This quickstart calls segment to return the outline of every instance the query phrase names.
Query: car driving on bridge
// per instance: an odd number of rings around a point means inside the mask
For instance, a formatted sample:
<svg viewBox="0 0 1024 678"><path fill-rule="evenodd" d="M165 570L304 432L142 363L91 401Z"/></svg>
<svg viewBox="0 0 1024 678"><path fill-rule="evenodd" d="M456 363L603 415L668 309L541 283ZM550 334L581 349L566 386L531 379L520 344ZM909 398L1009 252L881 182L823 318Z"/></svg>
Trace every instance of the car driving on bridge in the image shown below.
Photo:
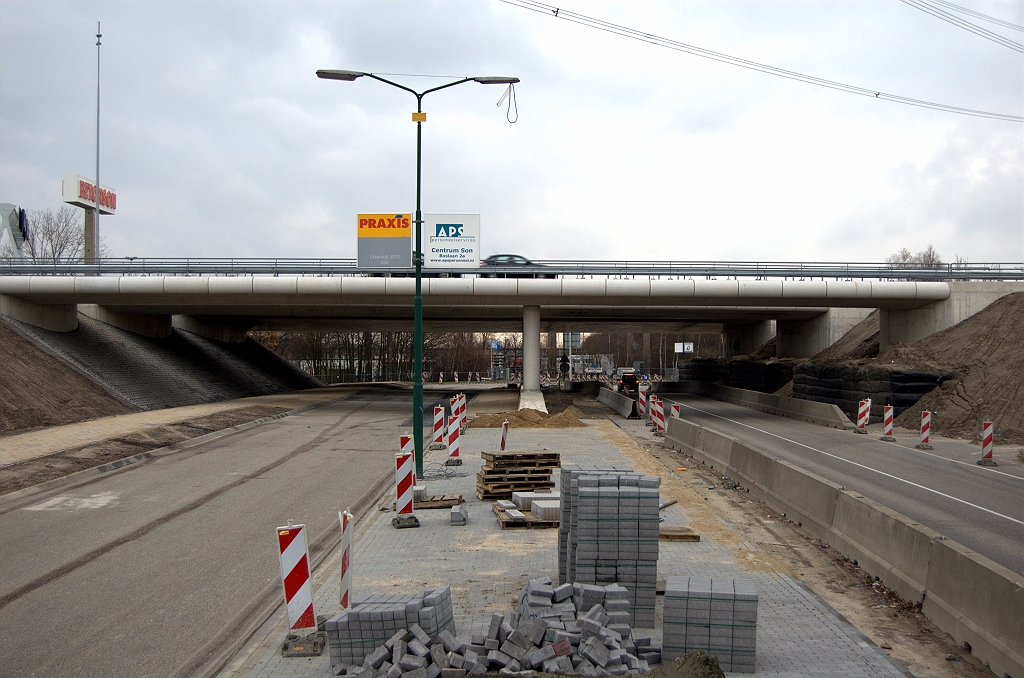
<svg viewBox="0 0 1024 678"><path fill-rule="evenodd" d="M481 261L481 277L498 278L556 278L555 273L547 273L543 271L544 265L532 261L520 255L508 254L494 254ZM514 269L510 271L497 271L496 268L507 269ZM485 271L489 267L492 271Z"/></svg>

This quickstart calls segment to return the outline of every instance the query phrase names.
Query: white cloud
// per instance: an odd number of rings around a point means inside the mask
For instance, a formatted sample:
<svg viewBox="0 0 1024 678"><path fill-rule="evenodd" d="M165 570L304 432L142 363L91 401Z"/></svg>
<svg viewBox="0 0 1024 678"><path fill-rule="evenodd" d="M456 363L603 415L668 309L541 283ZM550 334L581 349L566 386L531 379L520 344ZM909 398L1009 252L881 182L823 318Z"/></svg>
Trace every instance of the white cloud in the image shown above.
<svg viewBox="0 0 1024 678"><path fill-rule="evenodd" d="M510 126L496 103L502 89L468 83L424 98L424 210L482 213L484 252L513 251L535 258L814 260L880 260L902 245L917 250L932 242L947 259L1021 260L1024 141L1021 125L950 115L825 90L700 59L493 2L185 3L7 2L0 9L0 190L3 200L34 208L56 205L63 173L92 174L95 130L95 18L104 20L102 181L119 189L119 214L101 222L116 255L354 257L356 212L413 208L415 147L414 97L365 78L349 84L316 79L316 68L352 68L384 73L517 74L520 121ZM576 2L570 9L737 56L893 93L975 108L1021 114L1022 66L1019 55L898 3L720 2ZM978 10L1021 22L1021 3L977 2ZM393 77L419 88L444 80Z"/></svg>

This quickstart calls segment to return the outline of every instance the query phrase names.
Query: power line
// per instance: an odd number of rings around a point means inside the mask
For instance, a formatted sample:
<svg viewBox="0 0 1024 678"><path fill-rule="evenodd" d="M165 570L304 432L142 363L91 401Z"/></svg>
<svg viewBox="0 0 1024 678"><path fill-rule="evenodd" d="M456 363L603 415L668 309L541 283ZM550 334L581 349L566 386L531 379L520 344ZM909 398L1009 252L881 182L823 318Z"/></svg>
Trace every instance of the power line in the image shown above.
<svg viewBox="0 0 1024 678"><path fill-rule="evenodd" d="M964 14L1018 31L1024 31L1024 26L1019 25L993 17L981 13L955 4L944 0L930 0L931 3L943 6Z"/></svg>
<svg viewBox="0 0 1024 678"><path fill-rule="evenodd" d="M899 0L903 3L920 10L953 25L961 28L991 41L1019 52L1024 53L1024 44L1018 43L945 11L925 0Z"/></svg>
<svg viewBox="0 0 1024 678"><path fill-rule="evenodd" d="M1024 122L1024 117L1001 113L971 109L890 94L875 90L846 84L779 68L705 49L677 41L653 35L531 0L499 0L504 3L628 38L681 52L764 73L840 91L902 104L964 115L1015 122Z"/></svg>

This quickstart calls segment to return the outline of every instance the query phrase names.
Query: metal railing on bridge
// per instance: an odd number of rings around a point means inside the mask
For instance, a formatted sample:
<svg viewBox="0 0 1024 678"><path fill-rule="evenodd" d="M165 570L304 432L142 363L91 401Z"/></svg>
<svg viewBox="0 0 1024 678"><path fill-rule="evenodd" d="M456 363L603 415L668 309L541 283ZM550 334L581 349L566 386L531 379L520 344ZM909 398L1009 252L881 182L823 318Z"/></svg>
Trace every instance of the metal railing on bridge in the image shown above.
<svg viewBox="0 0 1024 678"><path fill-rule="evenodd" d="M1024 280L1024 265L1017 263L958 263L938 264L841 262L649 261L561 260L540 260L529 266L490 266L479 269L423 269L423 276L428 278L445 277L588 278L592 277L623 278L759 279L826 280L1003 281ZM355 259L180 258L176 259L126 257L101 259L91 262L82 260L8 259L0 260L0 275L122 275L159 276L358 276L409 277L414 274L411 268L360 268Z"/></svg>

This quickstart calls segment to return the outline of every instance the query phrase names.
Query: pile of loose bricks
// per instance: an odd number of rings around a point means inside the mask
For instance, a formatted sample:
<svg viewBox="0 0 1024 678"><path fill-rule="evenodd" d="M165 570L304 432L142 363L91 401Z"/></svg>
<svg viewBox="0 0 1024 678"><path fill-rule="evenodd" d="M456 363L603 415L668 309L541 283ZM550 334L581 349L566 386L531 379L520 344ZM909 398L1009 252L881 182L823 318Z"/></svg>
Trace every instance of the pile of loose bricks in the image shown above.
<svg viewBox="0 0 1024 678"><path fill-rule="evenodd" d="M562 516L559 528L559 581L592 584L620 583L627 589L633 626L639 628L654 628L657 574L660 486L660 478L637 473L627 466L615 465L571 465L562 467L560 483Z"/></svg>
<svg viewBox="0 0 1024 678"><path fill-rule="evenodd" d="M693 651L703 651L718 658L719 664L724 671L743 672L755 672L756 628L758 597L755 583L751 580L701 577L669 577L666 582L663 629L663 653L666 660Z"/></svg>
<svg viewBox="0 0 1024 678"><path fill-rule="evenodd" d="M545 577L530 581L521 592L518 605L512 616L512 626L533 631L542 625L546 630L540 650L567 640L572 650L572 655L549 657L542 653L541 669L546 672L577 673L587 676L616 675L648 671L650 664L661 663L661 650L650 645L650 639L634 637L630 622L628 590L616 584L605 586L568 583L553 587L550 579ZM535 656L530 662L536 666Z"/></svg>

